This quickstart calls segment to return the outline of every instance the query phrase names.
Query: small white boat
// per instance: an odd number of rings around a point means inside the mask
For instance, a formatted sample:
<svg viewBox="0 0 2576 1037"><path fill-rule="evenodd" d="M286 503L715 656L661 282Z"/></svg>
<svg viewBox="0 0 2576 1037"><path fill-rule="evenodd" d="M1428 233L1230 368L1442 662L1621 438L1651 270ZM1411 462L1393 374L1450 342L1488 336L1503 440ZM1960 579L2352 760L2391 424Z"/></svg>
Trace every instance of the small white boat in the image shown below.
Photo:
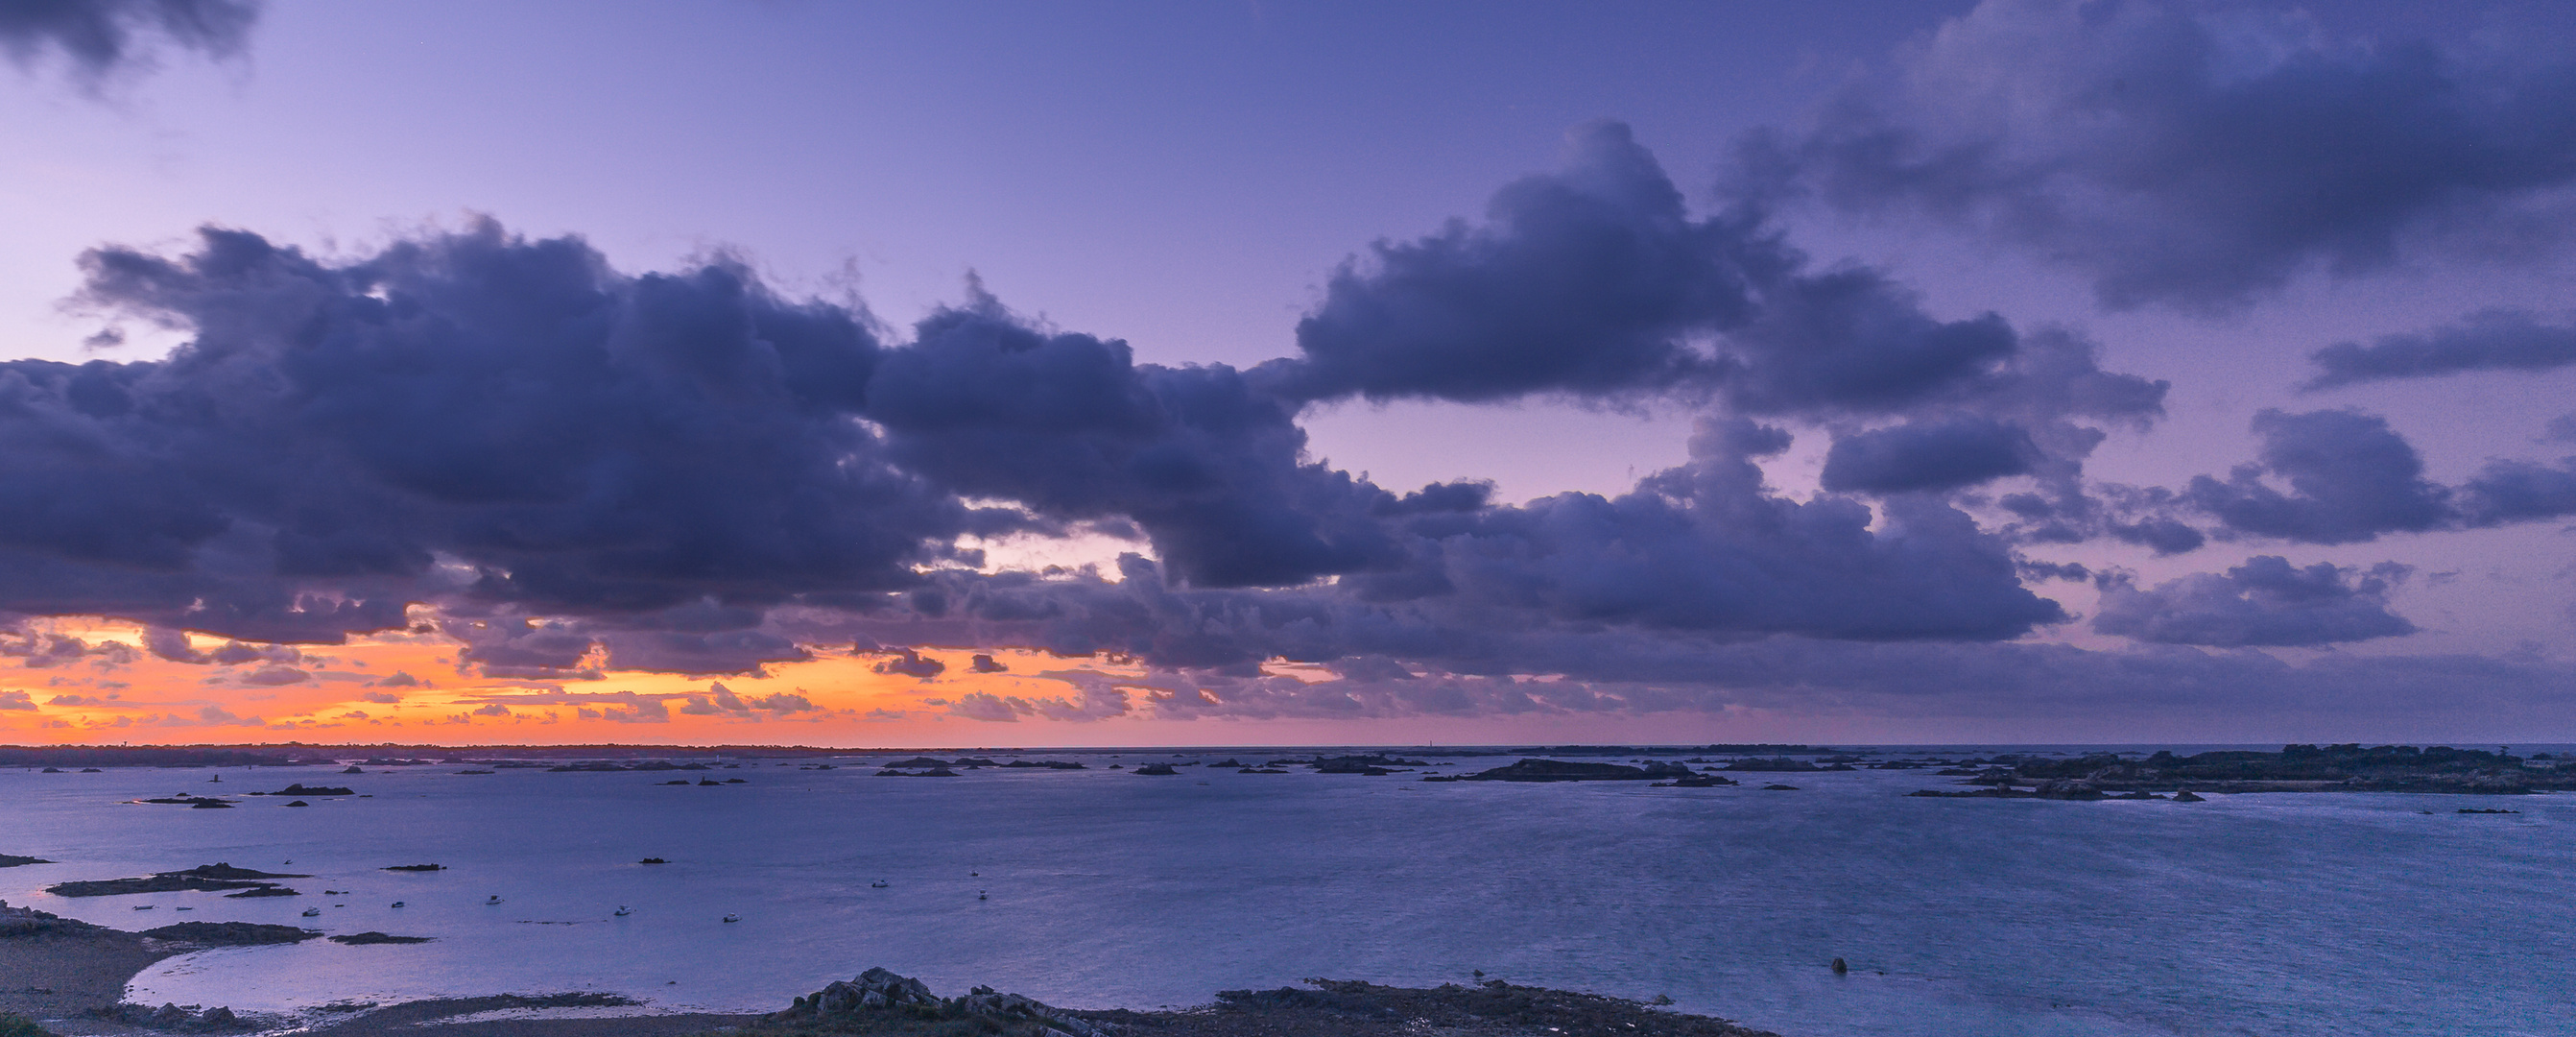
<svg viewBox="0 0 2576 1037"><path fill-rule="evenodd" d="M741 916L737 914L727 914L721 919L725 923L734 923L741 921Z"/></svg>
<svg viewBox="0 0 2576 1037"><path fill-rule="evenodd" d="M977 899L980 901L988 899L987 894L983 891L979 890Z"/></svg>
<svg viewBox="0 0 2576 1037"><path fill-rule="evenodd" d="M301 913L302 917L319 917L322 913L318 907L313 908L308 908Z"/></svg>
<svg viewBox="0 0 2576 1037"><path fill-rule="evenodd" d="M503 903L503 898L497 895L491 895L487 898L486 905L497 905Z"/></svg>
<svg viewBox="0 0 2576 1037"><path fill-rule="evenodd" d="M634 911L630 906L620 905L613 914L618 917L623 917L631 915Z"/></svg>

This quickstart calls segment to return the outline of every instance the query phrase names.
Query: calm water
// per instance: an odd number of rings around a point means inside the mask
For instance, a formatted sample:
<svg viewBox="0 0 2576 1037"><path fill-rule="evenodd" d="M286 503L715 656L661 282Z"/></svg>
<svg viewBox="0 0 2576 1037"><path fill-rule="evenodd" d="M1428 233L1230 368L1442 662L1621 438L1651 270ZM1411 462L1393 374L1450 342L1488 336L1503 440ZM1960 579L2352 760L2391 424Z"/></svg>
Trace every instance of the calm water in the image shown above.
<svg viewBox="0 0 2576 1037"><path fill-rule="evenodd" d="M1668 993L1683 1007L1798 1036L1951 1034L2568 1034L2576 933L2576 797L2464 798L2350 794L2218 797L2205 804L1930 800L1900 794L1949 782L1923 771L1792 774L1801 791L1419 782L1410 776L1250 775L1183 767L1180 777L1140 777L1083 756L1093 771L973 771L958 779L880 780L868 766L813 772L761 762L714 774L750 782L718 788L661 786L673 773L456 773L454 765L335 776L322 769L222 770L224 792L343 781L372 799L316 800L305 810L258 798L223 812L118 801L207 790L205 769L0 775L0 850L65 862L0 870L0 898L118 927L235 920L436 937L427 945L230 948L169 959L137 979L130 998L277 1011L335 1001L597 988L639 996L662 1008L762 1011L875 964L920 977L945 994L979 982L1074 1006L1201 1004L1217 989L1288 984L1313 975L1418 985L1488 976L1639 998ZM233 901L209 892L64 900L39 892L54 881L144 874L213 862L315 875L288 883L304 897ZM378 871L414 861L449 865L434 875ZM2519 808L2514 816L2454 814L2460 805ZM1509 761L1458 760L1460 772Z"/></svg>

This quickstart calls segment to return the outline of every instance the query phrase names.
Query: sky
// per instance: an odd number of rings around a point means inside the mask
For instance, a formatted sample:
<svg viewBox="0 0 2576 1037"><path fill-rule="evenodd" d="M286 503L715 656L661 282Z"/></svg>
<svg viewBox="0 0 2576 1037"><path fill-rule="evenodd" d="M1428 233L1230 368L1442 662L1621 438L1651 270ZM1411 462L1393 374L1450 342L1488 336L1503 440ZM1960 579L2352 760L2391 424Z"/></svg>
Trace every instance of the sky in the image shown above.
<svg viewBox="0 0 2576 1037"><path fill-rule="evenodd" d="M2576 741L2576 314L2567 302L2576 197L2576 11L2554 3L1903 2L1662 4L328 3L317 0L0 0L0 357L0 485L0 742L618 742L926 746L1819 742Z"/></svg>

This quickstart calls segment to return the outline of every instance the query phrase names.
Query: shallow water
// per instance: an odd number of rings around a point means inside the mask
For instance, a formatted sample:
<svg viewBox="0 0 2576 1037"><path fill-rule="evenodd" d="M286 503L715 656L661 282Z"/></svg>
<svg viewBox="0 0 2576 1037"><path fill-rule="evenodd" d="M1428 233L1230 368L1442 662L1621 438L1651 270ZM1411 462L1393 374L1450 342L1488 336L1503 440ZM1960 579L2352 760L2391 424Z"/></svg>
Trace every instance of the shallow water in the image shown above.
<svg viewBox="0 0 2576 1037"><path fill-rule="evenodd" d="M746 761L743 786L662 786L672 772L453 774L458 768L224 771L223 792L345 782L372 799L246 800L234 811L120 803L133 797L212 791L206 770L126 770L89 774L0 773L0 850L66 862L0 870L0 898L122 928L224 919L436 937L426 945L227 948L169 959L136 979L130 998L278 1011L336 1001L593 989L632 994L667 1009L763 1011L875 964L920 977L945 994L978 982L1077 1007L1200 1004L1217 989L1279 985L1317 975L1413 985L1470 980L1470 969L1522 983L1652 998L1793 1035L2564 1034L2575 922L2576 796L2495 799L2361 794L2220 796L2207 803L1933 800L1901 793L1949 783L1919 770L1780 775L1801 791L1645 788L1639 782L1533 785L1183 769L1178 777L1139 777L1089 755L1087 772L976 770L956 779L882 780L864 765L823 772ZM40 893L51 882L141 874L215 862L316 876L287 882L304 897L233 901L209 892L69 899ZM449 865L434 875L379 871L414 861ZM2456 815L2500 802L2520 815ZM1457 760L1457 773L1509 761Z"/></svg>

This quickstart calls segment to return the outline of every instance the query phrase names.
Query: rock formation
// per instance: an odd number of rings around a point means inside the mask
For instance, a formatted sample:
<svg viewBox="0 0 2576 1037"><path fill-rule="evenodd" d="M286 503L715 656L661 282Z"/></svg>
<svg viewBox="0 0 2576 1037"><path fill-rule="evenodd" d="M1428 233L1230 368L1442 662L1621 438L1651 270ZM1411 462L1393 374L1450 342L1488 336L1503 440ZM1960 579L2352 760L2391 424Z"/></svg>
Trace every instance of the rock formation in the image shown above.
<svg viewBox="0 0 2576 1037"><path fill-rule="evenodd" d="M810 996L797 998L793 1006L768 1018L778 1022L816 1022L845 1026L862 1022L875 1015L926 1020L975 1019L1004 1024L1037 1022L1047 1034L1063 1037L1114 1037L1116 1029L1020 995L999 993L981 985L961 997L942 999L917 980L901 976L883 968L871 968L852 980L835 982Z"/></svg>

